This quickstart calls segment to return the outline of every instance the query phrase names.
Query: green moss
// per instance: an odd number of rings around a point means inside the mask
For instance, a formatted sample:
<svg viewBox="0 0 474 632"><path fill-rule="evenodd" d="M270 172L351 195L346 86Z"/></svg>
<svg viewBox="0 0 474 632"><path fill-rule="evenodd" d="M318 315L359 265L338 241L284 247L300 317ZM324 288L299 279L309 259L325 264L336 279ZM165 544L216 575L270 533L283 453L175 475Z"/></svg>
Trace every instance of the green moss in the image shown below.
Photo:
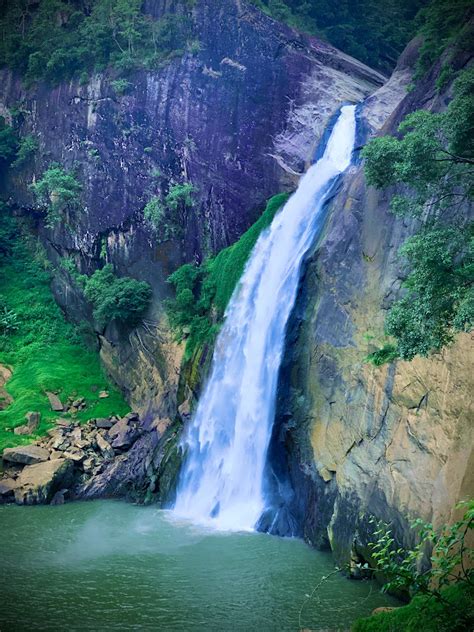
<svg viewBox="0 0 474 632"><path fill-rule="evenodd" d="M352 627L352 632L467 632L472 630L474 625L474 590L459 586L453 586L443 590L443 596L446 602L441 602L426 596L417 596L407 605L388 612L378 614L370 617L357 620Z"/></svg>
<svg viewBox="0 0 474 632"><path fill-rule="evenodd" d="M272 197L268 202L265 210L258 220L244 233L236 243L220 252L217 256L208 261L207 266L209 286L215 287L213 303L222 316L234 290L244 270L245 265L256 242L262 231L270 225L276 213L287 201L289 194L282 193Z"/></svg>
<svg viewBox="0 0 474 632"><path fill-rule="evenodd" d="M273 196L268 202L266 208L261 216L241 237L238 241L198 267L187 263L169 277L169 281L176 287L176 299L168 302L168 311L171 325L175 332L177 340L187 340L185 359L189 360L199 347L212 342L217 333L227 305L242 274L251 252L261 232L270 225L276 213L290 196L286 192Z"/></svg>
<svg viewBox="0 0 474 632"><path fill-rule="evenodd" d="M11 229L9 234L10 252L1 262L0 293L4 302L17 316L18 326L16 330L0 338L0 363L12 368L13 374L6 387L14 402L5 410L0 412L0 449L18 444L31 442L31 436L18 436L7 430L25 423L25 414L30 411L41 412L41 423L37 434L44 434L59 414L52 412L45 391L57 391L64 402L68 396L84 397L88 407L76 416L81 421L113 414L125 414L129 409L119 391L110 385L102 371L97 353L85 348L75 328L67 322L53 298L50 288L50 274L39 262L34 250L36 244L27 242L10 220L2 215L2 224L10 222ZM100 390L108 390L109 398L99 399Z"/></svg>

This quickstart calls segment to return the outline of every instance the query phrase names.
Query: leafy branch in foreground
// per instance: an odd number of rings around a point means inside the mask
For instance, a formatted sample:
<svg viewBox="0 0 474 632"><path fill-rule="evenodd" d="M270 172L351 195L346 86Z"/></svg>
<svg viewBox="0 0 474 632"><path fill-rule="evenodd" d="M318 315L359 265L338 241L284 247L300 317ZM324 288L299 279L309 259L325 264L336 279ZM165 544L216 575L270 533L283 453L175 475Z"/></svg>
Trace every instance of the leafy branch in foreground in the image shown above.
<svg viewBox="0 0 474 632"><path fill-rule="evenodd" d="M378 539L369 545L375 566L372 570L380 572L385 579L383 591L402 591L411 595L424 594L440 601L444 600L442 590L453 583L467 585L470 589L474 589L474 550L468 546L468 540L474 528L474 500L460 504L457 508L464 508L464 516L452 525L444 525L436 531L432 524L426 523L419 519L412 522L412 528L418 532L418 544L412 549L397 547L390 526L383 522L371 521L376 527L374 534ZM423 562L423 557L430 548L432 552L428 565Z"/></svg>
<svg viewBox="0 0 474 632"><path fill-rule="evenodd" d="M426 356L450 343L458 331L470 331L474 326L474 225L466 220L466 206L471 204L474 196L474 67L460 74L454 84L452 100L445 113L415 112L407 117L399 127L399 137L387 136L371 140L363 151L367 183L380 189L397 185L404 185L403 193L392 196L391 209L396 215L416 218L429 217L421 231L406 241L400 252L408 264L410 271L404 285L405 295L391 307L385 323L386 334L395 337L396 344L389 344L368 356L368 360L377 366L398 357L409 360L418 355Z"/></svg>

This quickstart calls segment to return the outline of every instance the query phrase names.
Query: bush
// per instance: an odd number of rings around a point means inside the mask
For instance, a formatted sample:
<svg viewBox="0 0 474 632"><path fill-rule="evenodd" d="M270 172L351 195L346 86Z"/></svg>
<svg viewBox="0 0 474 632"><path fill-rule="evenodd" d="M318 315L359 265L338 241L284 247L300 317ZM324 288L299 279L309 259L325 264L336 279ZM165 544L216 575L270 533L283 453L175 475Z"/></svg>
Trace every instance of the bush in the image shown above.
<svg viewBox="0 0 474 632"><path fill-rule="evenodd" d="M28 135L20 139L17 152L16 153L16 157L11 166L14 168L18 168L23 166L32 156L39 148L38 140L32 135Z"/></svg>
<svg viewBox="0 0 474 632"><path fill-rule="evenodd" d="M18 140L17 135L13 128L6 124L4 117L0 116L0 170L3 170L11 164L15 157L18 147Z"/></svg>
<svg viewBox="0 0 474 632"><path fill-rule="evenodd" d="M150 303L152 295L151 287L148 283L128 277L117 278L114 274L112 264L107 264L102 269L97 271L89 278L85 282L84 292L86 297L92 304L94 308L93 315L100 327L105 327L110 321L115 320L128 326L135 326L139 323Z"/></svg>
<svg viewBox="0 0 474 632"><path fill-rule="evenodd" d="M46 209L47 215L47 222L49 226L54 226L60 221L65 211L76 209L79 205L82 186L77 180L74 174L66 170L58 163L51 163L49 167L38 181L30 186L39 204L43 205Z"/></svg>
<svg viewBox="0 0 474 632"><path fill-rule="evenodd" d="M159 241L165 241L169 239L178 239L183 237L189 214L191 212L194 200L193 196L195 189L193 185L189 183L177 184L172 186L162 202L157 196L152 197L144 209L144 218L151 224L158 235Z"/></svg>
<svg viewBox="0 0 474 632"><path fill-rule="evenodd" d="M444 113L418 111L411 114L399 125L399 137L387 136L371 140L363 150L367 182L379 189L400 184L404 185L403 194L392 195L391 209L396 215L420 218L427 215L429 219L423 228L402 246L400 253L408 264L409 274L403 285L404 294L391 308L385 322L385 333L396 338L396 348L387 353L382 349L368 357L377 366L398 356L409 361L416 355L426 356L450 343L458 331L470 331L474 326L474 224L467 222L465 208L473 201L474 190L474 69L470 68L459 75L453 85L453 98Z"/></svg>

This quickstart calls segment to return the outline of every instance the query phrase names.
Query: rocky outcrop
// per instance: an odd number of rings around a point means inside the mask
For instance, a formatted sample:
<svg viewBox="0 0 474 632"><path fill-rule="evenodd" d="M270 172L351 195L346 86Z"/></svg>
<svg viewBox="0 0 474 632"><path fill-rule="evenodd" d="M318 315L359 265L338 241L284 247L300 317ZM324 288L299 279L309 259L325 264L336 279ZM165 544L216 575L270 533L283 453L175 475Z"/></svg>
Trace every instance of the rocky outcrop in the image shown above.
<svg viewBox="0 0 474 632"><path fill-rule="evenodd" d="M303 536L316 545L330 547L340 563L369 558L367 544L371 537L370 515L391 523L398 539L408 546L413 540L408 521L416 516L439 525L452 519L455 503L474 494L473 461L473 426L474 350L472 334L460 334L455 343L437 355L377 368L365 362L365 357L382 343L385 312L398 296L405 273L397 254L398 248L416 227L415 222L398 220L388 210L389 195L367 188L362 167L353 167L333 205L324 237L308 261L290 328L280 382L280 398L271 455L275 474L284 480L283 467L295 493L288 504L302 527ZM440 111L449 97L449 90L440 94L434 87L442 61L415 90L404 96L385 87L368 100L361 117L376 129L385 118L384 133L393 133L406 113L422 107ZM397 68L392 86L397 86L402 75L409 79L408 68ZM414 52L410 46L401 63L408 63ZM288 458L282 467L282 445ZM463 58L455 60L462 68L467 60ZM390 114L394 99L400 103Z"/></svg>
<svg viewBox="0 0 474 632"><path fill-rule="evenodd" d="M142 421L137 413L129 413L122 418L99 418L82 425L77 421L63 417L58 419L55 426L48 431L47 436L37 440L34 444L5 449L3 453L3 476L0 480L0 502L15 502L19 504L62 504L65 499L88 499L100 497L125 497L135 500L166 500L172 490L179 466L179 454L176 444L180 424L173 424L169 419L161 418L150 424Z"/></svg>
<svg viewBox="0 0 474 632"><path fill-rule="evenodd" d="M122 96L113 89L114 72L99 74L84 85L74 81L53 88L43 85L26 89L19 78L2 70L0 85L0 112L8 118L13 107L20 111L21 135L32 134L39 140L39 151L21 171L12 170L7 188L13 204L31 213L38 211L29 186L53 160L76 170L83 187L82 208L52 230L45 227L37 214L39 231L55 269L53 288L58 301L72 319L92 321L91 311L70 274L61 265L61 257L71 257L81 272L89 273L106 261L112 262L118 274L127 274L151 283L155 295L146 324L133 333L112 327L99 332L103 361L117 383L126 391L133 406L143 415L168 416L175 402L180 352L170 339L162 312L162 300L170 293L165 279L179 264L213 253L235 241L253 223L270 195L295 186L297 174L304 170L329 119L343 101L359 101L383 83L381 75L317 39L305 36L265 16L253 5L241 0L198 0L191 11L188 3L149 1L145 9L157 17L166 9L191 12L193 32L201 45L151 72L136 72L128 77L130 87ZM196 201L183 228L183 240L162 242L160 232L153 231L143 217L144 206L153 195L164 196L171 185L186 181L194 184Z"/></svg>

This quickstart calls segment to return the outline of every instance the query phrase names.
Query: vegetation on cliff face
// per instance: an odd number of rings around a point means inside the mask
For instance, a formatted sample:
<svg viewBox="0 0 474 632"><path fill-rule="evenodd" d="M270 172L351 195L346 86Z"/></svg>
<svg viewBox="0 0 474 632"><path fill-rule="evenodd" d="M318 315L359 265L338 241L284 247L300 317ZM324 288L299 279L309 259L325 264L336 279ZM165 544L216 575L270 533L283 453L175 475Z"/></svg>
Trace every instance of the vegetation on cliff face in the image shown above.
<svg viewBox="0 0 474 632"><path fill-rule="evenodd" d="M399 357L409 360L416 355L425 356L449 343L458 331L470 331L474 326L474 226L466 218L465 210L474 197L474 68L462 72L453 85L453 99L444 113L418 111L408 116L399 127L399 137L389 136L374 139L364 148L365 170L368 183L378 188L403 185L401 193L392 195L391 209L396 215L424 219L422 229L403 245L400 254L408 263L409 273L404 283L405 293L392 307L386 320L386 333L396 339L396 343L374 353L370 358L376 364Z"/></svg>
<svg viewBox="0 0 474 632"><path fill-rule="evenodd" d="M415 34L416 26L414 19L419 9L426 4L428 0L389 0L383 3L383 11L378 0L343 0L336 2L329 0L314 0L310 3L306 0L251 0L262 10L276 19L285 22L302 31L321 36L338 48L371 66L385 72L391 72L399 55L411 37Z"/></svg>
<svg viewBox="0 0 474 632"><path fill-rule="evenodd" d="M159 241L164 241L170 239L182 238L187 224L189 212L191 212L194 201L193 195L195 191L195 187L190 183L172 185L170 190L163 200L156 196L152 197L146 205L144 209L144 217L153 227Z"/></svg>
<svg viewBox="0 0 474 632"><path fill-rule="evenodd" d="M138 68L152 68L174 55L182 54L191 35L191 25L188 15L166 14L162 19L156 20L142 11L143 0L95 0L85 3L75 0L42 0L33 3L25 0L14 0L0 4L0 65L8 66L22 74L28 83L44 80L53 85L76 76L86 79L89 72L104 70L109 64L120 72Z"/></svg>
<svg viewBox="0 0 474 632"><path fill-rule="evenodd" d="M238 241L215 256L209 259L200 266L189 264L182 266L168 278L174 286L176 291L175 299L168 302L168 312L171 325L179 341L186 340L186 357L190 357L197 347L208 341L212 340L217 332L229 300L242 274L249 256L261 232L270 225L276 213L288 198L288 194L284 193L273 196L268 202L264 213L241 237Z"/></svg>
<svg viewBox="0 0 474 632"><path fill-rule="evenodd" d="M13 402L4 410L0 410L0 449L22 443L29 443L32 437L16 435L6 429L25 424L25 413L32 411L41 412L41 423L36 433L44 434L58 415L52 411L45 391L59 392L63 402L68 396L85 397L87 408L77 414L77 418L83 421L93 418L126 413L129 409L118 390L111 386L101 370L98 353L85 347L75 327L67 322L54 300L50 287L51 277L49 266L37 242L24 236L13 218L4 209L1 214L0 261L2 272L0 279L0 293L3 310L7 309L10 314L10 327L0 327L0 362L12 368L13 374L6 386L8 392L13 398ZM106 389L110 395L106 398L100 398L99 393Z"/></svg>
<svg viewBox="0 0 474 632"><path fill-rule="evenodd" d="M472 630L474 623L474 570L472 566L474 552L468 543L474 529L474 500L460 504L458 508L464 511L462 518L450 525L444 525L438 529L418 519L412 525L417 534L418 544L411 550L398 547L389 525L372 520L372 524L376 525L375 541L369 545L374 566L373 570L381 574L385 581L382 591L400 591L414 597L410 605L357 622L353 628L355 632L394 630L431 630L451 632L455 630L464 631ZM423 557L430 552L431 556L428 565ZM367 568L369 564L360 565L361 568ZM431 620L436 626L430 627Z"/></svg>
<svg viewBox="0 0 474 632"><path fill-rule="evenodd" d="M99 327L105 327L110 321L114 320L131 327L135 326L142 320L143 316L151 301L152 293L150 285L144 281L139 281L130 277L119 277L115 276L112 265L108 264L98 270L90 277L82 277L85 297L94 307L93 315Z"/></svg>
<svg viewBox="0 0 474 632"><path fill-rule="evenodd" d="M79 208L82 186L76 177L74 173L67 171L58 163L51 163L47 170L42 174L41 178L32 184L31 188L36 198L37 202L45 208L46 212L46 224L51 227L65 219L65 215L67 211L73 211ZM19 151L18 156L16 160L22 159Z"/></svg>

